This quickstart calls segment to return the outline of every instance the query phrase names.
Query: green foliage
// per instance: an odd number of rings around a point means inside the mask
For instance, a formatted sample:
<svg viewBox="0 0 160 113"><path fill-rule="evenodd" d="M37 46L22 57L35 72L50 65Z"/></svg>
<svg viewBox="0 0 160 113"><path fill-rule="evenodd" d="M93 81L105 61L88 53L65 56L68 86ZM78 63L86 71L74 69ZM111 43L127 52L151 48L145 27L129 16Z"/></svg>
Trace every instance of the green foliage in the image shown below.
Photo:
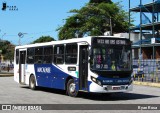
<svg viewBox="0 0 160 113"><path fill-rule="evenodd" d="M32 42L32 44L36 43L40 43L47 42L54 41L54 38L53 38L49 36L42 36L36 40Z"/></svg>
<svg viewBox="0 0 160 113"><path fill-rule="evenodd" d="M0 39L0 49L2 50L2 54L6 54L7 52L7 50L9 46L10 42L8 41L1 41Z"/></svg>
<svg viewBox="0 0 160 113"><path fill-rule="evenodd" d="M14 58L14 45L13 45L8 41L4 41L0 40L0 50L2 50L2 53L1 53L4 57L4 59L9 60L13 60Z"/></svg>
<svg viewBox="0 0 160 113"><path fill-rule="evenodd" d="M13 48L9 50L8 51L4 56L4 59L7 59L11 61L14 59L14 48Z"/></svg>
<svg viewBox="0 0 160 113"><path fill-rule="evenodd" d="M67 18L65 24L61 27L60 27L56 30L59 31L59 40L66 39L77 37L77 33L79 38L87 35L89 35L95 36L102 35L107 31L110 31L110 19L112 23L113 33L125 32L128 31L128 14L123 10L119 4L120 3L113 3L109 0L90 0L90 2L80 9L79 10L75 9L74 9L69 12L74 14L73 15Z"/></svg>
<svg viewBox="0 0 160 113"><path fill-rule="evenodd" d="M113 1L109 0L90 0L89 4L90 3L103 3L101 2L107 3L111 3Z"/></svg>

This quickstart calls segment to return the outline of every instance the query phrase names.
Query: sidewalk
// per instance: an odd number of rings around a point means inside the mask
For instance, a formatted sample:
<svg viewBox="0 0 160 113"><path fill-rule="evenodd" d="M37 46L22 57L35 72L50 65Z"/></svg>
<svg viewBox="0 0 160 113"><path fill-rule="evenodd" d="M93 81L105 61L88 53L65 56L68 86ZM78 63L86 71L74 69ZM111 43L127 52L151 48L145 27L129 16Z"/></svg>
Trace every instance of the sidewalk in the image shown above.
<svg viewBox="0 0 160 113"><path fill-rule="evenodd" d="M14 76L14 75L13 71L8 72L6 71L1 71L0 73L0 77L7 77Z"/></svg>
<svg viewBox="0 0 160 113"><path fill-rule="evenodd" d="M148 82L144 82L134 81L133 84L136 85L140 85L147 86L156 87L160 88L160 83L156 83Z"/></svg>

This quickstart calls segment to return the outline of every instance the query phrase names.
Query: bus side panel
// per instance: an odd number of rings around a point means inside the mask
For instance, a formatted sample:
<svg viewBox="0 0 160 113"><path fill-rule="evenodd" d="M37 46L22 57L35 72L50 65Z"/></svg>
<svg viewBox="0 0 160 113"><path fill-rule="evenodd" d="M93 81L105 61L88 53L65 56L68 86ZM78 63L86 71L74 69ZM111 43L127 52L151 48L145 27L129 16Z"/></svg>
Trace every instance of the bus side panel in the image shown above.
<svg viewBox="0 0 160 113"><path fill-rule="evenodd" d="M19 82L19 65L15 63L14 64L14 82L15 80L18 84Z"/></svg>
<svg viewBox="0 0 160 113"><path fill-rule="evenodd" d="M53 65L53 69L52 69L54 74L53 75L53 82L52 87L54 88L61 89L65 89L65 81L66 79L69 75L65 73L61 70L57 68L54 66Z"/></svg>
<svg viewBox="0 0 160 113"><path fill-rule="evenodd" d="M35 77L35 72L34 65L32 64L26 64L25 67L26 71L25 82L28 86L29 84L29 80L31 75L34 75L36 80L37 80L36 75ZM36 84L37 86L37 81Z"/></svg>
<svg viewBox="0 0 160 113"><path fill-rule="evenodd" d="M49 64L34 64L35 73L37 80L37 84L38 86L47 87L51 87L52 85L52 77L53 73L51 67L53 67Z"/></svg>
<svg viewBox="0 0 160 113"><path fill-rule="evenodd" d="M70 78L74 79L74 81L76 85L76 89L78 92L79 88L79 81L78 77L79 79L78 68L79 70L78 65L74 64L64 64L66 65L62 64L64 65L58 65L59 69L55 66L54 67L58 69L58 71L54 73L58 73L56 74L61 76L56 76L58 77L60 81L59 82L61 81L64 85L64 89L65 88L65 84L67 81L65 80L69 77L72 77ZM62 85L60 84L55 80L57 84L57 86L55 85L58 89L59 85ZM55 68L54 70L56 70Z"/></svg>
<svg viewBox="0 0 160 113"><path fill-rule="evenodd" d="M35 71L35 76L36 74L37 82L38 86L47 87L61 89L65 89L65 82L67 78L67 77L71 76L71 75L65 72L61 68L51 64L36 64L34 65ZM73 78L75 78L74 76Z"/></svg>

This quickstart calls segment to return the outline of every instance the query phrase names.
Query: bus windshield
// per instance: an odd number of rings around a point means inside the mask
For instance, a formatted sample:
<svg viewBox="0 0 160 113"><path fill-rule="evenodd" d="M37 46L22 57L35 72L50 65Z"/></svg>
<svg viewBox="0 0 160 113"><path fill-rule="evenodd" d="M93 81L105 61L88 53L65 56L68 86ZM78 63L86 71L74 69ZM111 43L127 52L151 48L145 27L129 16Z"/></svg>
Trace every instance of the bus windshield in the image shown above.
<svg viewBox="0 0 160 113"><path fill-rule="evenodd" d="M131 69L131 49L127 49L130 47L124 46L115 46L117 45L105 47L102 45L103 46L93 47L92 49L92 53L90 61L90 66L92 70L105 71L130 71Z"/></svg>

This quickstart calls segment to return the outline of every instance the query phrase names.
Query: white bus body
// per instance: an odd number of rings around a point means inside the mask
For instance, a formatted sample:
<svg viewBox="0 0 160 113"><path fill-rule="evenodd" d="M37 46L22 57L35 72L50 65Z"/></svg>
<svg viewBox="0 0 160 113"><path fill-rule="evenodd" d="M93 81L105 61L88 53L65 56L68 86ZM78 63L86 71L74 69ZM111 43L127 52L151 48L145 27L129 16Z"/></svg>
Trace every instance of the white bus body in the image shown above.
<svg viewBox="0 0 160 113"><path fill-rule="evenodd" d="M122 92L131 91L133 86L132 85L132 78L131 76L132 72L131 59L132 61L131 54L131 44L129 40L124 38L120 38L111 36L98 36L94 37L89 37L72 39L59 41L55 41L43 43L39 43L21 46L17 46L15 49L14 70L14 80L19 83L29 85L31 89L35 89L37 86L53 88L67 90L68 95L72 96L76 96L78 91L92 92L101 93Z"/></svg>

